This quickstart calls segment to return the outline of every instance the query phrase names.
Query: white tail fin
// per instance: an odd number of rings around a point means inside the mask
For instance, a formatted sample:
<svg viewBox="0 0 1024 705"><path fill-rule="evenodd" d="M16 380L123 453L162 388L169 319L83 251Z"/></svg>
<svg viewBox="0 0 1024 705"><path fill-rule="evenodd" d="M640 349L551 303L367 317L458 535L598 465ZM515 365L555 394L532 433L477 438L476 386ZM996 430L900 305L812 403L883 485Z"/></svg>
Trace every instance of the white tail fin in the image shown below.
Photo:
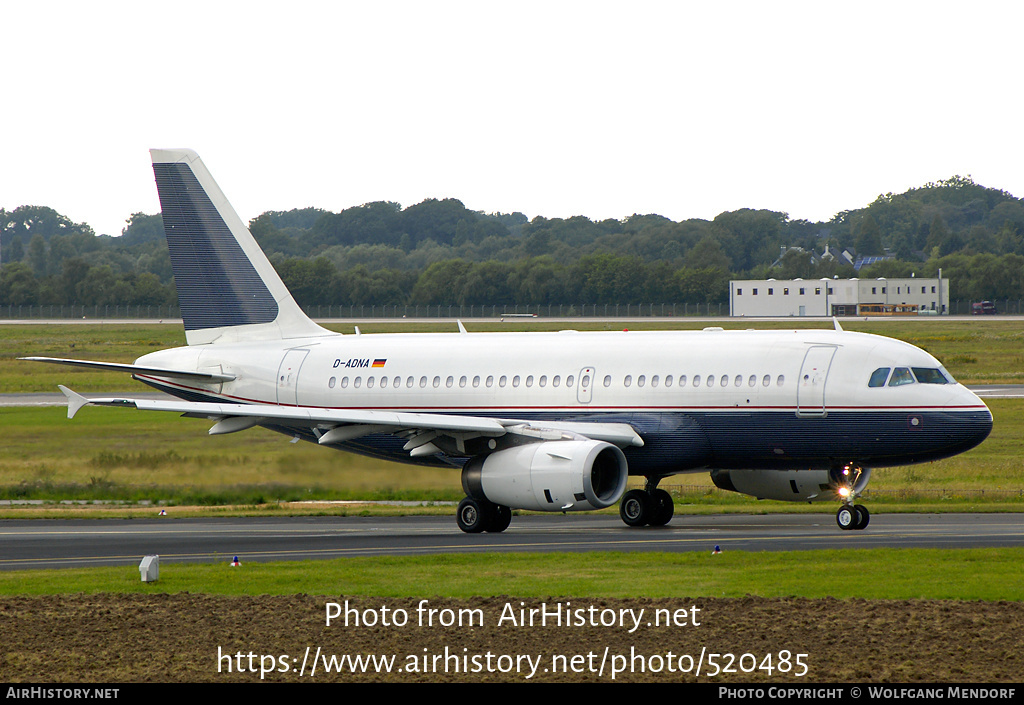
<svg viewBox="0 0 1024 705"><path fill-rule="evenodd" d="M188 345L257 340L289 339L334 334L317 325L302 312L247 228L236 213L196 153L187 149L155 150L151 153L174 276Z"/></svg>

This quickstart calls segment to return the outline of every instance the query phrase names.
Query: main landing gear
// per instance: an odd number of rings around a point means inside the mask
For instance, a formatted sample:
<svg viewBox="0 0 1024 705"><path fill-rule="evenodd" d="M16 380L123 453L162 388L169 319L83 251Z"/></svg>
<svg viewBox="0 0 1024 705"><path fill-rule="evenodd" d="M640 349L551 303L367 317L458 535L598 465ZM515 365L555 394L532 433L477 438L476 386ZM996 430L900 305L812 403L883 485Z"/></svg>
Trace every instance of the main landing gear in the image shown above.
<svg viewBox="0 0 1024 705"><path fill-rule="evenodd" d="M671 496L667 491L657 488L657 484L660 478L648 478L643 490L636 489L628 491L624 494L620 502L620 519L629 526L638 527L647 525L656 526L666 525L674 515L674 503Z"/></svg>
<svg viewBox="0 0 1024 705"><path fill-rule="evenodd" d="M459 505L457 511L457 522L460 529L467 533L474 533L489 532L498 533L504 531L509 525L512 517L512 513L509 507L496 504L487 500L482 500L466 497Z"/></svg>

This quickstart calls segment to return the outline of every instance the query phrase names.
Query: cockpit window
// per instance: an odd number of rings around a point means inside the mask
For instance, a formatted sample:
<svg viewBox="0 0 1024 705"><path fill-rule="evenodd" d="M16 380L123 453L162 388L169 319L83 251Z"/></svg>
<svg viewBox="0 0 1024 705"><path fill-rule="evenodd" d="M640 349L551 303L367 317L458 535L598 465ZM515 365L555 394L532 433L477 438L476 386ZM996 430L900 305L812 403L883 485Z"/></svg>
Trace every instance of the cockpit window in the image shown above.
<svg viewBox="0 0 1024 705"><path fill-rule="evenodd" d="M911 384L915 382L915 380L909 368L899 367L894 370L891 378L890 378L888 386L898 386L906 384Z"/></svg>
<svg viewBox="0 0 1024 705"><path fill-rule="evenodd" d="M884 387L890 371L890 368L887 367L876 369L872 374L869 381L869 387Z"/></svg>
<svg viewBox="0 0 1024 705"><path fill-rule="evenodd" d="M939 368L922 368L916 367L912 368L914 375L919 383L926 384L948 384L953 383L943 369Z"/></svg>

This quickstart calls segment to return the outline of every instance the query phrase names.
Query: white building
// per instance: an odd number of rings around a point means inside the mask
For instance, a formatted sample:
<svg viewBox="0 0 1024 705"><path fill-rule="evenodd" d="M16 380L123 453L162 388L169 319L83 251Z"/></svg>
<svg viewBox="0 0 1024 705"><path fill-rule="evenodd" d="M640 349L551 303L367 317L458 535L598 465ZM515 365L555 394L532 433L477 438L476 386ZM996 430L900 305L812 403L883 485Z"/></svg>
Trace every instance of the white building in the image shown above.
<svg viewBox="0 0 1024 705"><path fill-rule="evenodd" d="M730 282L730 315L752 317L799 316L930 315L948 314L949 310L949 282L941 277L941 271L938 278L819 279L765 280L734 280Z"/></svg>

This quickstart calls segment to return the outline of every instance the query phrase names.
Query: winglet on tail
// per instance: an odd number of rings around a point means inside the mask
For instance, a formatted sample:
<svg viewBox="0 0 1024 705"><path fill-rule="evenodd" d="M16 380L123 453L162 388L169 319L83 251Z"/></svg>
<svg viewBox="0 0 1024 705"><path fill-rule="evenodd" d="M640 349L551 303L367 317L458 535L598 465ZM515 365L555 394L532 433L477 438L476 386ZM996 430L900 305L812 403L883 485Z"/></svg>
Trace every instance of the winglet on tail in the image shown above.
<svg viewBox="0 0 1024 705"><path fill-rule="evenodd" d="M188 149L153 149L151 153L174 276L188 344L311 337L331 334L308 318L300 309L248 229L234 210L197 154Z"/></svg>

